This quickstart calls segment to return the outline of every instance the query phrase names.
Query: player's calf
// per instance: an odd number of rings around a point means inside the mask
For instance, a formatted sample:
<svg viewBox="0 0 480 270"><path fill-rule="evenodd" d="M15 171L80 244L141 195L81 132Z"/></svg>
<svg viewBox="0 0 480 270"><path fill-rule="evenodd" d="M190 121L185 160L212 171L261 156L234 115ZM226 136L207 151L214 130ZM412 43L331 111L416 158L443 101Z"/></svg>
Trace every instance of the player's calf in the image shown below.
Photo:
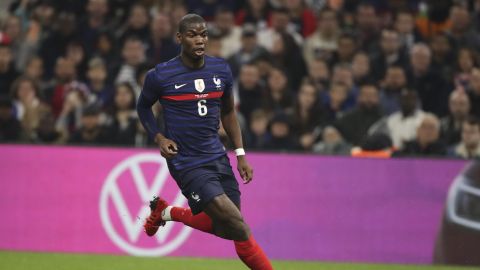
<svg viewBox="0 0 480 270"><path fill-rule="evenodd" d="M271 270L273 269L267 257L255 240L248 227L244 221L239 210L231 200L224 194L222 194L214 198L207 206L204 210L213 220L215 234L224 238L234 240L235 249L239 257L250 269L257 270Z"/></svg>
<svg viewBox="0 0 480 270"><path fill-rule="evenodd" d="M230 240L235 240L242 241L247 240L250 234L250 230L248 226L241 217L229 217L222 221L218 220L214 221L213 228L214 234L219 237Z"/></svg>
<svg viewBox="0 0 480 270"><path fill-rule="evenodd" d="M242 217L240 212L233 202L224 194L222 194L212 199L204 209L204 212L212 219L213 223L214 233L218 236L226 239L233 240L247 240L250 234L250 231L248 227L245 223Z"/></svg>

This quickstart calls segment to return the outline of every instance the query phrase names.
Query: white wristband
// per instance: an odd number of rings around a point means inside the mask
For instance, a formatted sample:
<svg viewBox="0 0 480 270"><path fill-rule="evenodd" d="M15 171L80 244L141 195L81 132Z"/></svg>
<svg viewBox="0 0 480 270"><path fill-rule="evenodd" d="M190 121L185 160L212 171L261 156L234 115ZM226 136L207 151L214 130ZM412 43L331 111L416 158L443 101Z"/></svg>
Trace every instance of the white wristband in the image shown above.
<svg viewBox="0 0 480 270"><path fill-rule="evenodd" d="M244 148L238 148L234 150L236 155L237 156L241 156L246 154Z"/></svg>

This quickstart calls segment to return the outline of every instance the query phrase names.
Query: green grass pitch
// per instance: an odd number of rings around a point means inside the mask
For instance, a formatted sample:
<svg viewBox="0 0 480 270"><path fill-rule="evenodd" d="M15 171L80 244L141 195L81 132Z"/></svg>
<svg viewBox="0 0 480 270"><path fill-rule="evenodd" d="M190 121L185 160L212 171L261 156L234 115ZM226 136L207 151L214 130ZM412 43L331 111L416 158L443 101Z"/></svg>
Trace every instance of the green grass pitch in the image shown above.
<svg viewBox="0 0 480 270"><path fill-rule="evenodd" d="M38 269L53 270L111 270L188 270L233 270L248 269L238 260L224 260L214 259L165 257L159 258L144 258L125 256L72 254L41 253L0 251L0 269L17 270L34 270ZM276 270L349 270L443 270L451 270L455 269L462 270L477 269L479 268L427 266L403 265L358 264L325 263L321 262L281 261L274 261L273 265Z"/></svg>

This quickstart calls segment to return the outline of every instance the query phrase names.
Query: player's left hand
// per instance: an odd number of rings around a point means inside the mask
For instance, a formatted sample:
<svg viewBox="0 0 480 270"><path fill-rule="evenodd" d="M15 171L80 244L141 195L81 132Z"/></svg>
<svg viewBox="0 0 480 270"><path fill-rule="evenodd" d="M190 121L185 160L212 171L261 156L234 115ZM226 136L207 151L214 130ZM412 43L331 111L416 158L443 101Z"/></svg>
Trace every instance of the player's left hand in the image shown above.
<svg viewBox="0 0 480 270"><path fill-rule="evenodd" d="M252 181L253 177L253 170L251 166L248 163L245 158L245 156L238 156L237 159L238 163L237 164L237 168L243 180L243 184L247 184Z"/></svg>

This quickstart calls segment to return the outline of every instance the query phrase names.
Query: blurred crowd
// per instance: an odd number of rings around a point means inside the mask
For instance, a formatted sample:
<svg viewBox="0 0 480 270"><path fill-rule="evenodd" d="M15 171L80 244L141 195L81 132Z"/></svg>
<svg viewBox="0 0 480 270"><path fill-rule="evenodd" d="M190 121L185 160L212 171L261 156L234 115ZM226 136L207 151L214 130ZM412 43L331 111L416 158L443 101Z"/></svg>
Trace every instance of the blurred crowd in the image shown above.
<svg viewBox="0 0 480 270"><path fill-rule="evenodd" d="M0 16L0 141L41 144L88 144L97 145L148 146L153 144L138 120L135 106L146 72L156 64L178 56L180 48L175 39L178 22L186 13L195 12L208 20L209 38L207 54L224 58L229 62L235 81L235 99L247 149L275 151L301 151L324 154L385 157L406 155L475 158L480 156L480 0L372 0L368 1L350 0L142 0L135 1L121 0L16 0L8 3ZM162 127L162 107L157 103L153 108ZM230 145L221 126L220 133L225 145Z"/></svg>

